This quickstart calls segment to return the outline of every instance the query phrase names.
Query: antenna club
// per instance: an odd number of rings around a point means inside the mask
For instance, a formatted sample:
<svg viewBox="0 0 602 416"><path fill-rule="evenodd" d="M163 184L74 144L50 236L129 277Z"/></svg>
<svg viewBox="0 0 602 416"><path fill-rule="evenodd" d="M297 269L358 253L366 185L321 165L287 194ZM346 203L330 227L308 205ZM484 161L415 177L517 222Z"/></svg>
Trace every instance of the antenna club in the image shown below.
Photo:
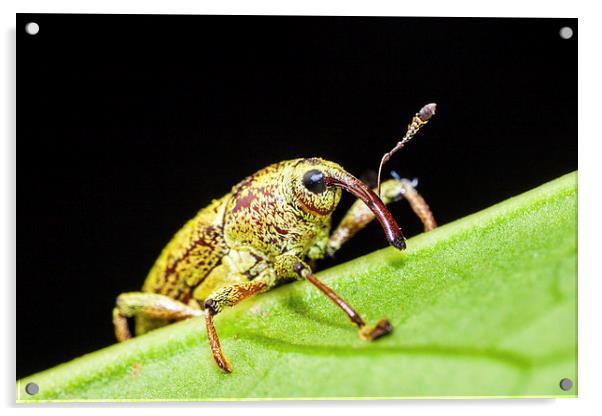
<svg viewBox="0 0 602 416"><path fill-rule="evenodd" d="M434 115L435 115L436 111L437 104L435 103L430 103L422 107L417 115L423 123L427 121Z"/></svg>
<svg viewBox="0 0 602 416"><path fill-rule="evenodd" d="M381 160L378 171L377 194L379 198L381 194L381 175L383 166L391 157L395 153L405 146L405 144L414 137L417 132L425 125L436 112L437 103L431 103L422 107L418 113L413 117L411 122L408 126L408 129L402 140L398 142L396 146L389 152L384 154Z"/></svg>

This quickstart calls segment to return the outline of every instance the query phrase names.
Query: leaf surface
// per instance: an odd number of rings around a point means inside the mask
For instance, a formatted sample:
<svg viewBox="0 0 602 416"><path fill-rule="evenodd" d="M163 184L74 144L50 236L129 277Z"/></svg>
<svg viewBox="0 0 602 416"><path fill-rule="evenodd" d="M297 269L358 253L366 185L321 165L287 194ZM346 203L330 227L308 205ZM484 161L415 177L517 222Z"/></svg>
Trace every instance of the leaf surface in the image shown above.
<svg viewBox="0 0 602 416"><path fill-rule="evenodd" d="M145 400L186 400L431 397L485 396L574 397L577 393L577 176L576 171L488 209L410 239L403 253L389 247L320 273L319 277L360 312L369 323L386 316L394 326L393 334L371 343L361 341L347 318L313 286L305 282L295 282L249 300L219 315L215 320L223 348L235 368L233 374L221 374L212 359L202 318L182 322L82 357L17 382L17 400L23 402L54 400L80 401ZM28 382L36 382L41 390L34 396L28 396L23 389ZM559 381L566 376L576 385L566 393L559 388Z"/></svg>

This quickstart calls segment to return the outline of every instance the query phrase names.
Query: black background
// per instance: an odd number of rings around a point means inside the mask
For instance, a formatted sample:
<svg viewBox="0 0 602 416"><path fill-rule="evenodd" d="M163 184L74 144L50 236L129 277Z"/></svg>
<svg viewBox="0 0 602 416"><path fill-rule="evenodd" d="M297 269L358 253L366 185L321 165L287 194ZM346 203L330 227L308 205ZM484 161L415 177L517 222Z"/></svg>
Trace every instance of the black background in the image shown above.
<svg viewBox="0 0 602 416"><path fill-rule="evenodd" d="M381 157L400 138L413 114L424 104L435 101L439 106L437 115L418 137L388 163L386 172L395 169L401 176L420 179L419 188L430 204L439 222L444 224L577 169L577 19L498 19L180 16L18 15L18 159L17 314L17 377L22 377L114 342L110 311L119 292L138 290L160 250L185 221L248 174L271 163L297 157L319 156L339 163L358 177L375 172ZM335 261L343 261L387 245L380 229L373 224L342 250ZM408 237L420 232L420 225L403 202L390 208ZM26 35L24 25L31 20L40 24L39 35ZM570 41L559 37L559 29L568 24L576 34ZM338 216L353 199L345 197Z"/></svg>

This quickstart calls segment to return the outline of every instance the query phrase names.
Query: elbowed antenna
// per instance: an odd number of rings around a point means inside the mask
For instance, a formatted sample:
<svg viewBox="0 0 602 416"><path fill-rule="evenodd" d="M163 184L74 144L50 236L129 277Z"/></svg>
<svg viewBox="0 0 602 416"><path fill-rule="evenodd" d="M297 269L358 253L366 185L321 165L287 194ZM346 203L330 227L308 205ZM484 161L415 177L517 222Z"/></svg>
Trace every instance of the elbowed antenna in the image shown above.
<svg viewBox="0 0 602 416"><path fill-rule="evenodd" d="M406 249L405 239L399 227L391 214L379 197L362 182L347 172L339 172L341 177L335 177L327 175L324 178L326 186L332 186L339 187L349 192L364 202L369 209L373 212L383 228L387 239L389 243L400 250Z"/></svg>
<svg viewBox="0 0 602 416"><path fill-rule="evenodd" d="M428 123L428 122L436 112L436 103L431 103L422 107L418 113L416 113L408 127L406 134L404 136L390 152L384 154L379 165L377 183L378 195L380 198L381 182L381 174L383 165L389 160L392 155L402 148L410 140L414 137L421 127Z"/></svg>

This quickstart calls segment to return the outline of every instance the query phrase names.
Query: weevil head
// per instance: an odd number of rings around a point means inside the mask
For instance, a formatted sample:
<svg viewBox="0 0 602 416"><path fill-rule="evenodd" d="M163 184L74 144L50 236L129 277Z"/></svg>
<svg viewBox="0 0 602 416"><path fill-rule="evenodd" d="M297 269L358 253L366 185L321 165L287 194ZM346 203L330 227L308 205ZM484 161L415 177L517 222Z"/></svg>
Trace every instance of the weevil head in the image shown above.
<svg viewBox="0 0 602 416"><path fill-rule="evenodd" d="M338 164L318 158L309 158L305 159L297 159L290 164L284 176L284 185L288 190L288 202L303 212L309 217L322 218L330 215L338 205L343 189L363 201L374 214L380 223L390 244L399 249L405 249L405 240L400 229L390 213L378 196L363 183L345 170Z"/></svg>
<svg viewBox="0 0 602 416"><path fill-rule="evenodd" d="M326 186L326 178L335 174L344 169L337 164L318 158L309 158L293 161L285 177L286 187L290 189L289 198L289 203L294 205L308 216L314 216L317 218L329 216L336 208L340 200L342 192L341 188L334 188Z"/></svg>

